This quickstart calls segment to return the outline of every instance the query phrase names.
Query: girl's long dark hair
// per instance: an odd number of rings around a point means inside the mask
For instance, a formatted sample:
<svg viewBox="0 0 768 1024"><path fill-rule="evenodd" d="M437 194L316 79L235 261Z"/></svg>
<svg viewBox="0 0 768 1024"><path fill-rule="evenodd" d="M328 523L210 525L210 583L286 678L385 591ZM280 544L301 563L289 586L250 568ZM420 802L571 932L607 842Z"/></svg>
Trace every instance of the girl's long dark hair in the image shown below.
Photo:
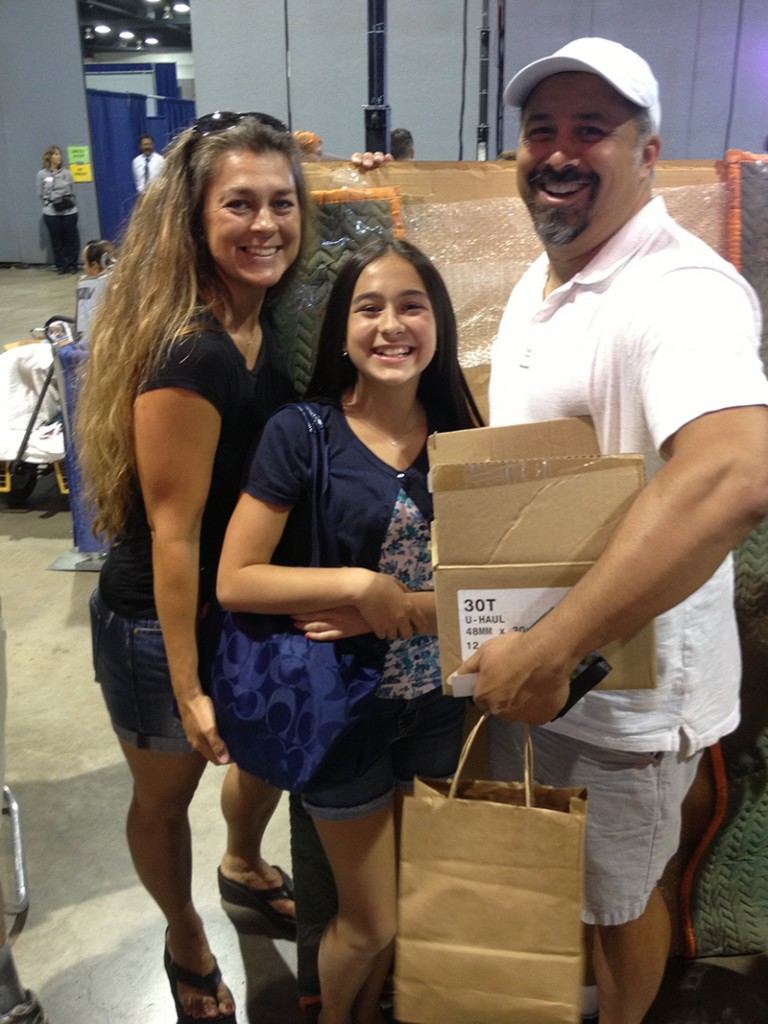
<svg viewBox="0 0 768 1024"><path fill-rule="evenodd" d="M378 239L351 255L339 273L332 289L321 329L315 366L307 391L307 398L337 398L356 381L357 372L350 360L342 355L346 345L347 322L356 283L363 270L373 262L393 252L412 265L422 280L435 316L437 346L435 356L421 375L417 394L427 413L431 424L445 430L466 429L484 424L459 365L457 324L449 294L441 275L429 258L408 241Z"/></svg>

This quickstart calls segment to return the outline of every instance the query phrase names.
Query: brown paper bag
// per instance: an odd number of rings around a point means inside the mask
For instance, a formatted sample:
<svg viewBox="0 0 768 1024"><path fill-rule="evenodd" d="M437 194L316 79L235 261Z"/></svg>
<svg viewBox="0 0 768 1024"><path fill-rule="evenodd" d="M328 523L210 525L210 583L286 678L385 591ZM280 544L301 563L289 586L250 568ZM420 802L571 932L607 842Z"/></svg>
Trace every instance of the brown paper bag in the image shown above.
<svg viewBox="0 0 768 1024"><path fill-rule="evenodd" d="M531 785L530 744L525 783L457 780L482 718L469 736L453 784L416 779L413 796L406 797L403 818L395 975L395 1016L398 1021L421 1024L578 1024L582 977L581 922L586 789Z"/></svg>

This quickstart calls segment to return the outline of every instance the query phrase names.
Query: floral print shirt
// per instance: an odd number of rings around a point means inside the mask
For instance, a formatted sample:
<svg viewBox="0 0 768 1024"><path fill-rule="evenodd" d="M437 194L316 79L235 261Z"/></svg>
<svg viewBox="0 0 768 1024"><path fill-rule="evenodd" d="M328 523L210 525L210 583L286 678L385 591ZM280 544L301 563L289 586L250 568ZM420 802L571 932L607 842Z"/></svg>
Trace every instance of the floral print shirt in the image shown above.
<svg viewBox="0 0 768 1024"><path fill-rule="evenodd" d="M430 545L430 526L412 499L401 489L397 496L390 523L380 555L379 571L393 576L413 591L433 590ZM377 697L408 699L421 695L441 685L437 636L422 635L390 642L385 661L382 681L377 691Z"/></svg>

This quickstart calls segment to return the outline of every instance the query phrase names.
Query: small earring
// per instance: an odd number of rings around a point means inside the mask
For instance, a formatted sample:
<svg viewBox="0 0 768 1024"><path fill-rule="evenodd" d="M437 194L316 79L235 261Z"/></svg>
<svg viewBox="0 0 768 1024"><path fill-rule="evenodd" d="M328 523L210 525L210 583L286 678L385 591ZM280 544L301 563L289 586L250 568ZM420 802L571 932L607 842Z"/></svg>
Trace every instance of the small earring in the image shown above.
<svg viewBox="0 0 768 1024"><path fill-rule="evenodd" d="M349 354L347 350L343 349L341 354L342 358L348 359L349 358Z"/></svg>

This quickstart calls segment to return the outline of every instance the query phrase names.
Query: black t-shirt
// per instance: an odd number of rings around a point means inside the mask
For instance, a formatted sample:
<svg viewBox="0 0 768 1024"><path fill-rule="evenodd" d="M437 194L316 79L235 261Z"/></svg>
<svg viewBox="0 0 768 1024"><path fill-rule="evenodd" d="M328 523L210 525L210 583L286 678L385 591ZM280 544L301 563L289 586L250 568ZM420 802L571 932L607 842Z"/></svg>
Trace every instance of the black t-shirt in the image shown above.
<svg viewBox="0 0 768 1024"><path fill-rule="evenodd" d="M214 591L217 567L226 527L239 495L247 456L271 412L285 402L295 400L295 391L287 376L274 335L263 319L263 344L254 370L247 370L244 359L231 337L214 323L174 345L158 371L140 390L146 391L172 387L194 392L209 401L221 415L221 431L215 455L210 489L203 516L200 550L200 603L207 601ZM125 532L111 549L100 575L100 592L111 609L127 618L156 618L153 584L150 531L143 503L132 510Z"/></svg>

